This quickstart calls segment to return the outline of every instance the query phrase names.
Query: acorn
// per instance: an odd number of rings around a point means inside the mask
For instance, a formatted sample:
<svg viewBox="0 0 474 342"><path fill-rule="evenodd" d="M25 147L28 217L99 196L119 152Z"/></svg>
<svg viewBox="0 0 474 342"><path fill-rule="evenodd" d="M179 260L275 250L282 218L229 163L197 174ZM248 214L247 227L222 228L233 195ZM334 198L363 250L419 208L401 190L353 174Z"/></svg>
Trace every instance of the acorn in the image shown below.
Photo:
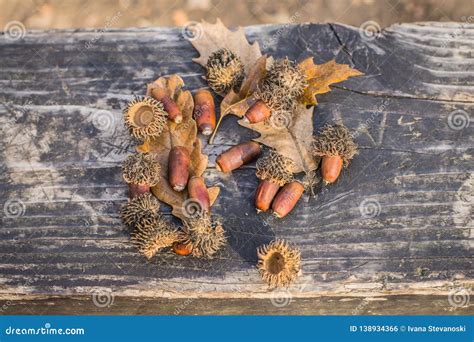
<svg viewBox="0 0 474 342"><path fill-rule="evenodd" d="M261 100L257 100L246 112L243 120L252 123L256 123L261 122L269 118L271 114L271 110L269 106L267 106L267 104Z"/></svg>
<svg viewBox="0 0 474 342"><path fill-rule="evenodd" d="M150 223L156 215L159 209L160 205L158 200L150 193L145 193L137 196L130 200L125 204L121 207L121 216L122 220L129 228L133 228L137 223L146 224L150 224Z"/></svg>
<svg viewBox="0 0 474 342"><path fill-rule="evenodd" d="M287 184L281 188L275 197L272 205L272 209L274 214L277 218L283 218L294 208L301 197L304 191L304 187L299 181L294 181Z"/></svg>
<svg viewBox="0 0 474 342"><path fill-rule="evenodd" d="M211 92L205 89L200 89L195 93L194 98L194 109L193 114L197 124L199 130L202 134L207 136L212 134L216 126L216 117L214 100Z"/></svg>
<svg viewBox="0 0 474 342"><path fill-rule="evenodd" d="M172 148L169 154L168 167L168 179L169 183L173 189L178 192L183 191L186 187L189 177L191 160L190 159L190 154L187 148L183 146L177 146Z"/></svg>
<svg viewBox="0 0 474 342"><path fill-rule="evenodd" d="M179 255L184 256L190 255L192 252L192 250L187 247L186 244L178 242L174 242L172 247L174 252Z"/></svg>
<svg viewBox="0 0 474 342"><path fill-rule="evenodd" d="M232 171L248 163L261 154L261 145L253 141L249 141L236 145L224 152L216 158L216 168L220 171L227 173Z"/></svg>
<svg viewBox="0 0 474 342"><path fill-rule="evenodd" d="M161 135L166 124L168 113L165 111L162 103L150 97L144 96L146 97L136 97L129 102L123 111L125 124L132 136L140 140L144 140L157 137Z"/></svg>
<svg viewBox="0 0 474 342"><path fill-rule="evenodd" d="M227 241L225 236L225 232L222 226L218 221L214 222L211 219L210 215L206 213L196 218L192 218L183 221L184 223L183 230L185 238L182 243L186 246L186 248L192 251L192 255L199 258L205 258L212 259L217 252L225 245Z"/></svg>
<svg viewBox="0 0 474 342"><path fill-rule="evenodd" d="M288 286L296 280L299 274L301 260L300 251L295 247L291 247L286 241L277 239L266 245L261 246L257 249L258 261L257 267L263 280L268 283L269 287L272 288L284 286Z"/></svg>
<svg viewBox="0 0 474 342"><path fill-rule="evenodd" d="M206 78L210 87L218 94L226 94L231 90L238 91L243 81L245 75L244 66L239 57L232 51L226 48L221 48L211 54L207 62L206 69Z"/></svg>
<svg viewBox="0 0 474 342"><path fill-rule="evenodd" d="M122 174L123 178L129 185L129 197L132 198L140 194L150 192L150 187L157 185L160 180L161 166L155 159L154 155L146 153L137 153L127 157L123 163L122 168Z"/></svg>
<svg viewBox="0 0 474 342"><path fill-rule="evenodd" d="M357 145L354 141L352 135L348 129L342 124L329 124L324 126L319 136L315 137L313 143L312 147L314 155L322 157L321 173L324 183L327 184L334 183L338 178L342 169L348 166L350 161L357 152Z"/></svg>
<svg viewBox="0 0 474 342"><path fill-rule="evenodd" d="M183 118L181 111L176 103L168 94L167 90L163 88L157 87L151 88L151 95L157 100L163 104L164 109L168 114L168 118L172 121L178 124L182 122Z"/></svg>
<svg viewBox="0 0 474 342"><path fill-rule="evenodd" d="M295 63L286 58L274 63L264 78L261 85L254 94L253 97L256 101L245 113L244 120L251 123L257 123L266 120L275 112L280 112L291 113L296 106L298 97L302 95L307 85L306 77L300 67Z"/></svg>
<svg viewBox="0 0 474 342"><path fill-rule="evenodd" d="M188 183L188 194L190 199L197 201L200 207L199 213L209 213L211 207L209 194L203 178L196 176L192 176Z"/></svg>
<svg viewBox="0 0 474 342"><path fill-rule="evenodd" d="M255 175L261 180L256 191L255 200L255 204L257 212L266 211L269 209L273 199L281 186L285 185L293 180L293 174L296 169L296 165L293 160L280 154L274 150L270 150L266 155L258 159L256 166L257 170Z"/></svg>
<svg viewBox="0 0 474 342"><path fill-rule="evenodd" d="M148 259L150 259L158 252L162 249L167 247L171 247L174 243L183 239L182 233L175 227L166 221L157 213L150 222L141 222L137 224L134 232L132 233L131 238L132 243L136 246L139 252Z"/></svg>

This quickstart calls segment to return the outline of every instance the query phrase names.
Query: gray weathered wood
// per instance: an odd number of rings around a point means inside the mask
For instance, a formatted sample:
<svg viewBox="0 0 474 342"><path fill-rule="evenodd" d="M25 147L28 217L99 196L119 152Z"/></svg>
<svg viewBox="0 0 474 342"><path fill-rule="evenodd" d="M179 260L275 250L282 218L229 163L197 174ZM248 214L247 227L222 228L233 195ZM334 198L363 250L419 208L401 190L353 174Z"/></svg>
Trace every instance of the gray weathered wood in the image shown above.
<svg viewBox="0 0 474 342"><path fill-rule="evenodd" d="M197 54L177 29L126 29L97 33L88 30L30 31L18 42L0 36L0 122L2 219L0 233L0 299L9 304L2 313L24 313L29 302L35 309L49 302L50 313L91 312L90 305L75 305L96 294L113 296L116 303L132 300L139 307L150 307L145 313L171 313L184 299L201 298L202 313L261 313L255 305L287 313L352 313L364 298L377 298L392 304L376 305L372 313L410 313L409 305L416 313L472 313L472 305L457 310L448 303L448 295L456 288L472 289L473 281L472 256L473 124L457 130L450 127L455 109L468 118L474 106L474 25L449 23L421 23L390 26L374 39L367 39L354 28L335 24L307 24L287 26L258 26L246 28L249 39L267 43L265 53L298 60L313 54L318 64L334 58L340 63L349 63L366 74L336 85L331 92L320 96L314 119L316 130L331 120L341 120L356 133L361 151L336 185L323 189L318 186L316 198L304 197L293 213L279 222L267 215L256 215L252 202L256 181L253 164L226 176L214 169L214 159L224 148L255 136L235 123L235 118L226 118L214 145L205 147L211 162L206 175L207 183L221 185L222 191L214 210L222 219L229 236L229 246L212 262L164 253L148 262L135 253L120 222L117 211L126 200L126 185L121 181L120 162L134 147L123 127L120 109L133 94L143 94L147 83L163 74L180 73L189 89L205 86L202 67L190 61ZM268 291L256 272L256 247L279 236L301 247L304 272L298 283L283 293ZM378 204L379 214L369 219L360 214L361 202ZM269 298L285 299L291 296L296 301L288 307L274 308ZM123 305L118 309L95 307L94 312L130 312L132 305ZM18 204L20 216L5 215ZM223 302L239 308L222 311ZM321 310L307 308L320 304ZM200 313L195 309L181 313Z"/></svg>

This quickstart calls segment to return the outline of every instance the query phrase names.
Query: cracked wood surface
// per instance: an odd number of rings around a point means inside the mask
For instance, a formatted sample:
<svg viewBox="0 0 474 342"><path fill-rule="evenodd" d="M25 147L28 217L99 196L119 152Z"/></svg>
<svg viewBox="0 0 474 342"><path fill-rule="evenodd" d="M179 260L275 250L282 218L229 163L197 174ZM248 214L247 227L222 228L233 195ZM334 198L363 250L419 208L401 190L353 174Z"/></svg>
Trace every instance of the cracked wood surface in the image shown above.
<svg viewBox="0 0 474 342"><path fill-rule="evenodd" d="M138 256L130 244L118 216L120 205L126 201L127 189L121 178L120 163L135 148L123 127L120 109L133 94L145 94L146 84L164 74L179 73L189 90L205 86L202 67L190 61L197 55L190 43L182 38L180 28L110 30L99 34L85 30L31 31L20 41L10 41L1 35L0 99L1 195L3 208L0 235L0 303L10 303L4 313L25 313L25 304L43 308L46 301L52 313L70 312L69 305L79 312L108 312L109 308L82 305L95 294L124 299L149 307L148 313L171 313L186 297L200 299L207 313L221 313L222 299L231 299L236 308L228 313L255 313L256 302L271 304L269 299L283 294L268 291L256 272L256 247L279 236L299 246L302 252L303 275L282 297L291 296L296 302L284 309L271 306L275 313L336 313L335 303L340 301L348 314L357 309L364 298L400 303L399 311L387 309L390 313L406 313L409 300L420 303L437 302L430 310L414 310L421 313L454 312L447 299L454 289L471 289L474 282L472 265L473 125L453 128L453 113L470 117L474 104L474 25L447 23L421 23L390 26L374 39L367 39L354 28L335 24L308 24L285 26L256 26L245 29L249 39L268 47L262 52L298 60L313 54L318 64L336 57L337 62L350 64L366 75L335 85L332 92L319 96L314 118L315 130L332 120L341 120L355 132L360 152L335 186L316 189L316 198L304 197L291 215L279 221L267 215L256 215L252 200L257 183L252 164L225 176L214 169L214 159L226 147L254 137L251 132L237 125L235 118L226 118L213 146L205 146L211 164L205 175L208 185L220 185L222 190L215 208L227 231L229 246L212 262L163 253L149 262ZM454 310L455 314L472 312L472 305ZM122 313L130 312L131 306L123 306ZM307 309L319 304L320 311Z"/></svg>

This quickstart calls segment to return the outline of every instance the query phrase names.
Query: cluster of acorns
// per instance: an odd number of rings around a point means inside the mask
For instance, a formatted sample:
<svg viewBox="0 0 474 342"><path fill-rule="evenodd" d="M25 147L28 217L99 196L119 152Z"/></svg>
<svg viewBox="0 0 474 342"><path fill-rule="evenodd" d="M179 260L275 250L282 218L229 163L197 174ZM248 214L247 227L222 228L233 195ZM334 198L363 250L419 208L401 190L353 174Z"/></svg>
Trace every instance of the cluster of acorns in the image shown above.
<svg viewBox="0 0 474 342"><path fill-rule="evenodd" d="M149 259L162 249L171 247L176 254L183 255L192 255L196 257L212 258L219 249L225 245L226 241L224 231L220 223L211 219L210 210L211 206L209 194L203 178L196 176L190 176L191 157L188 149L184 146L174 146L170 151L168 157L168 183L174 191L181 192L187 188L188 198L198 204L199 208L195 208L183 222L183 227L178 227L168 222L159 212L160 203L152 193L151 188L158 186L164 181L160 164L157 160L156 155L148 153L138 153L127 157L123 164L123 179L128 183L130 200L122 207L121 214L122 220L131 230L131 239L138 249L139 253ZM141 141L146 141L161 136L168 119L179 125L184 120L179 107L164 89L154 87L151 92L151 97L138 97L129 102L124 110L124 118L126 126L133 137ZM213 98L209 91L199 91L193 96L196 104L194 112L203 111L199 103ZM200 131L206 131L206 126L200 124Z"/></svg>
<svg viewBox="0 0 474 342"><path fill-rule="evenodd" d="M276 117L291 117L307 84L304 73L297 64L285 58L275 61L263 79L257 90L252 96L257 101L246 111L244 120L251 123L267 122ZM303 183L295 178L296 165L293 160L280 154L274 150L270 150L258 159L256 175L260 180L255 197L255 206L258 212L264 212L272 208L274 215L279 218L286 216L295 206L305 190ZM321 168L321 174L325 184L334 183L338 178L343 167L347 167L350 161L358 150L350 132L345 126L338 124L325 126L318 136L314 137L312 153L316 157L322 159ZM243 71L243 67L237 56L226 49L221 49L211 55L212 63L208 63L208 80L212 74L212 81L208 84L216 91L238 85ZM222 154L216 159L217 167L221 172L230 172L253 160L261 155L261 149L260 144L250 141L235 146ZM226 88L222 83L217 82L216 74L225 75ZM225 63L219 65L216 61L222 54L226 56ZM240 65L241 69L237 70L234 65Z"/></svg>
<svg viewBox="0 0 474 342"><path fill-rule="evenodd" d="M172 147L168 159L168 181L173 190L179 192L187 188L189 198L194 199L201 205L200 215L183 221L183 227L179 228L167 222L159 213L159 202L150 192L150 187L157 186L162 180L160 166L153 155L144 153L129 156L123 164L123 177L130 187L130 201L122 208L122 217L125 224L133 229L132 240L142 255L151 259L161 248L172 247L176 254L212 258L227 241L222 226L211 219L209 195L203 177L190 177L189 166L191 161L189 151L184 147ZM219 171L228 173L258 158L256 175L260 180L255 197L255 205L258 213L272 209L276 217L283 218L293 209L305 190L303 183L295 175L296 166L293 160L280 154L275 150L269 150L262 156L262 148L258 142L248 141L232 147L216 158L216 166ZM256 102L246 111L244 119L251 123L266 122L273 117L291 115L307 85L304 74L297 64L287 59L275 61L252 96ZM156 88L151 91L151 97L136 98L129 103L124 111L125 122L132 136L140 140L152 139L161 135L168 119L178 124L182 122L182 116L178 106L164 89ZM324 183L333 183L356 152L357 148L349 131L343 125L327 125L313 141L313 155L322 158L321 172ZM257 249L259 272L264 280L272 287L289 285L296 279L300 271L300 251L283 240L275 240ZM244 65L236 54L226 48L213 52L207 61L206 76L209 86L219 95L231 90L238 91L245 76ZM194 117L200 133L210 136L216 127L215 100L209 90L201 89L194 93Z"/></svg>

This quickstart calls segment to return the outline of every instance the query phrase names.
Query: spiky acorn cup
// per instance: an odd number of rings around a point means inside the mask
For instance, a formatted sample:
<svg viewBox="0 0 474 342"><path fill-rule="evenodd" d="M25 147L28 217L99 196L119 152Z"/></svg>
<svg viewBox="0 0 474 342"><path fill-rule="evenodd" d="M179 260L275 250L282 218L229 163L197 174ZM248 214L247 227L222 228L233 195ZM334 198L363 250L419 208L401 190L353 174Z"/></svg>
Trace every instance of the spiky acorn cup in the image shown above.
<svg viewBox="0 0 474 342"><path fill-rule="evenodd" d="M258 212L263 211L267 211L270 207L272 201L280 187L292 181L294 172L296 169L296 165L294 161L280 154L274 150L271 150L262 157L258 159L256 166L257 170L255 175L261 180L256 191L255 200L255 205Z"/></svg>
<svg viewBox="0 0 474 342"><path fill-rule="evenodd" d="M123 179L129 184L130 198L132 198L140 194L150 192L150 187L157 185L159 183L160 179L161 166L155 159L154 155L146 153L137 153L127 157L123 163L122 170Z"/></svg>
<svg viewBox="0 0 474 342"><path fill-rule="evenodd" d="M152 138L157 137L161 135L166 124L168 113L165 111L162 103L148 96L136 97L129 102L123 111L125 124L132 136L142 141Z"/></svg>
<svg viewBox="0 0 474 342"><path fill-rule="evenodd" d="M151 221L141 222L135 225L135 229L131 236L132 243L136 246L140 254L144 256L148 259L150 259L163 248L171 247L173 243L181 241L183 237L182 233L175 227L163 219L159 214L155 214Z"/></svg>
<svg viewBox="0 0 474 342"><path fill-rule="evenodd" d="M357 144L354 142L353 137L349 130L342 124L329 124L324 126L319 136L316 136L313 142L313 155L322 157L321 173L323 180L326 184L335 182L339 176L343 167L347 167L350 161L357 152Z"/></svg>
<svg viewBox="0 0 474 342"><path fill-rule="evenodd" d="M122 206L121 212L121 216L122 220L129 228L133 228L138 223L145 225L151 223L156 215L160 206L159 201L150 193L145 193L137 196L130 200Z"/></svg>
<svg viewBox="0 0 474 342"><path fill-rule="evenodd" d="M291 247L286 241L277 239L266 245L261 246L257 249L258 261L257 267L262 278L271 288L284 286L288 286L296 280L299 274L301 260L300 251L295 247Z"/></svg>
<svg viewBox="0 0 474 342"><path fill-rule="evenodd" d="M192 251L192 255L199 258L203 258L212 259L217 252L225 245L227 241L225 235L225 231L220 223L212 221L209 214L205 214L198 217L189 219L184 221L183 232L186 237L183 243L188 249Z"/></svg>
<svg viewBox="0 0 474 342"><path fill-rule="evenodd" d="M206 70L207 68L206 78L210 87L217 93L222 95L227 93L231 90L238 91L245 76L244 65L238 56L230 50L226 48L222 48L212 53L207 61Z"/></svg>
<svg viewBox="0 0 474 342"><path fill-rule="evenodd" d="M295 62L291 61L287 58L274 62L263 82L263 88L270 89L277 87L283 90L289 98L295 99L302 95L307 85L306 78L303 71Z"/></svg>
<svg viewBox="0 0 474 342"><path fill-rule="evenodd" d="M245 119L251 123L255 123L263 121L267 119L272 115L277 113L286 116L290 115L296 106L298 97L302 95L307 84L306 78L300 67L295 63L285 58L274 63L263 80L262 84L256 91L253 96L256 101L245 114Z"/></svg>

